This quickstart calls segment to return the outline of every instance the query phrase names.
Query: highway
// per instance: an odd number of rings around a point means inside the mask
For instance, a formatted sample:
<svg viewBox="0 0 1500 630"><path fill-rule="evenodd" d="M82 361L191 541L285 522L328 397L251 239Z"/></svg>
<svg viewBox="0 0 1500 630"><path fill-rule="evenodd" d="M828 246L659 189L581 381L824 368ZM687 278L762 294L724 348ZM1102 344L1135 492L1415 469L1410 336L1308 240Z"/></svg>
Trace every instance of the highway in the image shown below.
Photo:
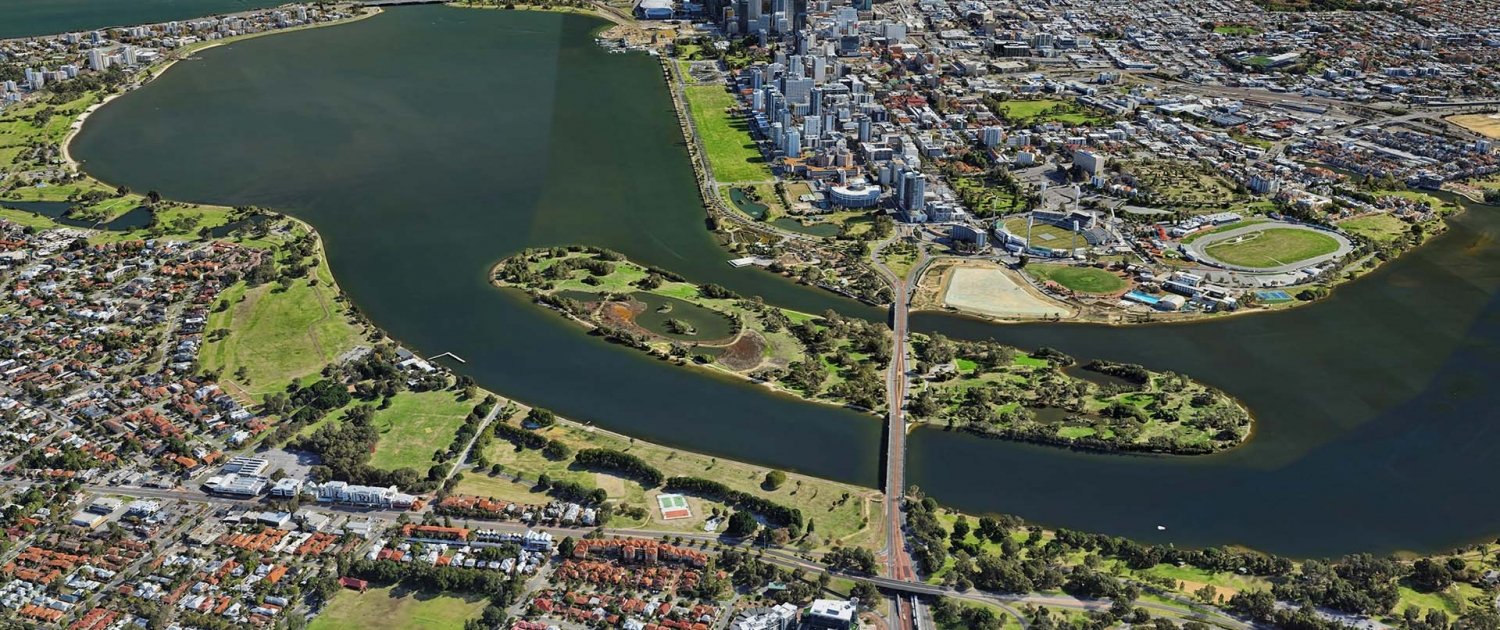
<svg viewBox="0 0 1500 630"><path fill-rule="evenodd" d="M886 565L887 576L896 583L908 584L918 582L905 542L904 529L904 472L906 427L904 408L908 385L908 319L910 293L909 278L898 277L879 257L884 249L905 235L899 230L892 237L875 245L871 252L871 263L892 288L891 324L893 332L891 360L887 376L888 412L885 483L887 524ZM901 629L915 629L915 603L908 598L897 596L895 604L896 612L894 616ZM908 273L920 269L927 252L923 249L920 258Z"/></svg>

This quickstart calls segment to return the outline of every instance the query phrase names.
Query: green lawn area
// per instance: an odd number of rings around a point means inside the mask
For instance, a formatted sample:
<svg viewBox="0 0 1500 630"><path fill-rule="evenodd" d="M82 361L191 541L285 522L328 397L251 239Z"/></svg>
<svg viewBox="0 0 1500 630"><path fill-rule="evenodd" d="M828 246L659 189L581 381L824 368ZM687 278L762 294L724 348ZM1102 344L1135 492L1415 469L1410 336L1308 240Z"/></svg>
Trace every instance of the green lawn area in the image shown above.
<svg viewBox="0 0 1500 630"><path fill-rule="evenodd" d="M381 434L370 462L372 466L389 470L410 467L424 473L431 465L434 450L445 449L452 443L459 427L478 401L459 401L456 392L442 390L419 392L402 392L393 399L390 407L376 412L373 423Z"/></svg>
<svg viewBox="0 0 1500 630"><path fill-rule="evenodd" d="M1024 210L1025 200L1022 195L1008 191L997 185L990 185L986 177L953 177L950 181L955 191L977 216L984 217L1005 215Z"/></svg>
<svg viewBox="0 0 1500 630"><path fill-rule="evenodd" d="M505 476L491 476L482 472L465 471L462 478L453 491L454 494L481 496L501 500L530 504L545 504L551 500L546 494L533 491L533 483L517 482Z"/></svg>
<svg viewBox="0 0 1500 630"><path fill-rule="evenodd" d="M487 604L486 599L479 597L460 598L455 596L403 591L397 592L391 587L369 589L365 594L347 590L340 591L308 626L309 630L394 630L419 627L431 630L462 630L467 620L478 617Z"/></svg>
<svg viewBox="0 0 1500 630"><path fill-rule="evenodd" d="M1269 228L1245 236L1240 240L1210 244L1205 249L1206 253L1227 264L1256 268L1270 268L1292 263L1338 251L1338 241L1330 236L1312 230L1291 228Z"/></svg>
<svg viewBox="0 0 1500 630"><path fill-rule="evenodd" d="M701 138L716 179L723 183L770 180L773 176L749 134L748 122L726 110L737 105L734 97L721 86L716 85L688 86L684 89L696 128Z"/></svg>
<svg viewBox="0 0 1500 630"><path fill-rule="evenodd" d="M566 444L575 451L586 448L603 448L627 452L642 459L668 476L692 476L712 479L735 489L762 497L779 504L799 508L815 526L812 548L834 544L879 545L883 532L880 506L874 491L788 472L788 480L777 490L767 490L760 485L769 469L671 448L584 427L561 424L540 431L543 435ZM694 518L661 522L654 503L658 488L642 488L639 483L610 475L571 467L571 460L554 461L546 459L538 450L518 450L511 442L497 438L484 453L490 462L500 463L508 474L518 474L529 481L546 472L552 479L572 481L588 488L604 488L612 500L629 505L647 507L651 514L645 522L625 524L699 532L709 507L719 504L689 497ZM468 471L455 492L518 501L538 502L527 485Z"/></svg>
<svg viewBox="0 0 1500 630"><path fill-rule="evenodd" d="M1096 124L1103 122L1105 118L1093 114L1071 102L1057 99L1039 99L1035 100L1006 100L997 104L1004 112L995 112L1007 118L1027 124L1046 122L1056 122L1073 125Z"/></svg>
<svg viewBox="0 0 1500 630"><path fill-rule="evenodd" d="M920 253L916 246L903 243L896 243L887 248L881 255L882 260L891 271L899 277L903 278L907 276L916 262Z"/></svg>
<svg viewBox="0 0 1500 630"><path fill-rule="evenodd" d="M1253 36L1260 33L1259 29L1253 26L1245 24L1230 24L1228 25L1220 25L1213 28L1214 32L1218 34L1234 36Z"/></svg>
<svg viewBox="0 0 1500 630"><path fill-rule="evenodd" d="M1080 292L1105 294L1118 292L1126 288L1127 284L1124 279L1113 273L1093 267L1082 267L1059 265L1031 265L1025 268L1031 273L1056 283L1071 290Z"/></svg>
<svg viewBox="0 0 1500 630"><path fill-rule="evenodd" d="M1381 213L1364 216L1341 222L1337 226L1350 233L1360 235L1377 242L1388 242L1409 231L1410 225L1400 219L1388 214Z"/></svg>
<svg viewBox="0 0 1500 630"><path fill-rule="evenodd" d="M200 354L200 361L206 370L221 370L221 380L229 382L241 393L255 396L283 390L291 380L316 374L326 365L361 342L362 329L347 318L342 304L333 301L337 290L325 263L320 262L305 278L299 279L283 292L275 282L248 289L243 283L230 288L218 301L228 303L228 310L211 312L207 330L227 329L230 333L222 339L205 343ZM243 381L236 376L242 366L247 377Z"/></svg>
<svg viewBox="0 0 1500 630"><path fill-rule="evenodd" d="M1485 189L1500 189L1500 173L1496 173L1484 178L1470 181L1468 183L1477 187Z"/></svg>

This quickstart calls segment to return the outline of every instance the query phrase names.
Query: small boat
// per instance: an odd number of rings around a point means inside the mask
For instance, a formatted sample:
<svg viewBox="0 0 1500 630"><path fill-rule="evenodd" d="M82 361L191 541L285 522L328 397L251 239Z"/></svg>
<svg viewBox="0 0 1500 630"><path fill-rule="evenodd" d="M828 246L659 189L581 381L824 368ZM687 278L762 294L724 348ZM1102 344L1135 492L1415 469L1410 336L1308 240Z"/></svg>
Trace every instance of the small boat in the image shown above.
<svg viewBox="0 0 1500 630"><path fill-rule="evenodd" d="M1163 525L1157 525L1156 527L1158 531L1164 531L1168 528L1167 527Z"/></svg>

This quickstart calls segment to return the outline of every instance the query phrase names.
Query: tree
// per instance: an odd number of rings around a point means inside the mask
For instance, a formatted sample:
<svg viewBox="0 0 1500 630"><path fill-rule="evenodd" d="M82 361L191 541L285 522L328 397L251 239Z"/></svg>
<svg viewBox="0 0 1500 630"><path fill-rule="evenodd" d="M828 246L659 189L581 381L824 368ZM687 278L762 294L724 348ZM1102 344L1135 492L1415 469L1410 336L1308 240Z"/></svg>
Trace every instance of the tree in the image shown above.
<svg viewBox="0 0 1500 630"><path fill-rule="evenodd" d="M751 513L744 510L737 510L729 519L724 534L729 537L740 538L748 536L756 531L758 524Z"/></svg>
<svg viewBox="0 0 1500 630"><path fill-rule="evenodd" d="M862 606L869 608L880 598L878 589L871 583L861 581L854 584L850 591L851 596L859 601Z"/></svg>
<svg viewBox="0 0 1500 630"><path fill-rule="evenodd" d="M571 453L571 449L562 443L554 440L548 442L542 451L543 455L548 458L554 460L562 460L567 458Z"/></svg>
<svg viewBox="0 0 1500 630"><path fill-rule="evenodd" d="M555 414L549 410L538 408L532 408L525 417L523 425L539 428L552 426L556 422Z"/></svg>
<svg viewBox="0 0 1500 630"><path fill-rule="evenodd" d="M771 470L766 475L763 483L763 487L769 490L778 490L786 481L786 474L779 470Z"/></svg>
<svg viewBox="0 0 1500 630"><path fill-rule="evenodd" d="M1230 610L1249 618L1262 621L1268 620L1275 611L1275 598L1270 592L1262 590L1242 591L1229 598L1228 605Z"/></svg>

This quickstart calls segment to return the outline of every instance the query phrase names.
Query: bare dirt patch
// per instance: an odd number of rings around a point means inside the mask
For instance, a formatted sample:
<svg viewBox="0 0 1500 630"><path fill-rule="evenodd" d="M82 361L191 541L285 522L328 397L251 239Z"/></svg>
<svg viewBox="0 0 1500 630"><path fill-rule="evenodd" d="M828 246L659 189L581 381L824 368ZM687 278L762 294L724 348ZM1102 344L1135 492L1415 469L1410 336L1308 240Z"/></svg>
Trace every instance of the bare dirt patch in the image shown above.
<svg viewBox="0 0 1500 630"><path fill-rule="evenodd" d="M1482 113L1478 114L1458 115L1449 117L1445 120L1451 123L1462 127L1490 138L1500 139L1500 113Z"/></svg>
<svg viewBox="0 0 1500 630"><path fill-rule="evenodd" d="M960 310L1003 319L1045 319L1069 317L1074 313L1063 304L1042 295L1022 279L1014 277L1012 272L997 265L981 266L956 266L946 273L940 295L943 305Z"/></svg>
<svg viewBox="0 0 1500 630"><path fill-rule="evenodd" d="M603 303L598 307L597 316L600 322L606 326L631 330L645 331L635 323L635 316L645 309L645 303L630 301L632 302L612 301Z"/></svg>
<svg viewBox="0 0 1500 630"><path fill-rule="evenodd" d="M726 347L725 352L718 359L719 363L732 370L739 372L750 371L760 366L763 360L766 342L757 332L747 329L732 343Z"/></svg>

